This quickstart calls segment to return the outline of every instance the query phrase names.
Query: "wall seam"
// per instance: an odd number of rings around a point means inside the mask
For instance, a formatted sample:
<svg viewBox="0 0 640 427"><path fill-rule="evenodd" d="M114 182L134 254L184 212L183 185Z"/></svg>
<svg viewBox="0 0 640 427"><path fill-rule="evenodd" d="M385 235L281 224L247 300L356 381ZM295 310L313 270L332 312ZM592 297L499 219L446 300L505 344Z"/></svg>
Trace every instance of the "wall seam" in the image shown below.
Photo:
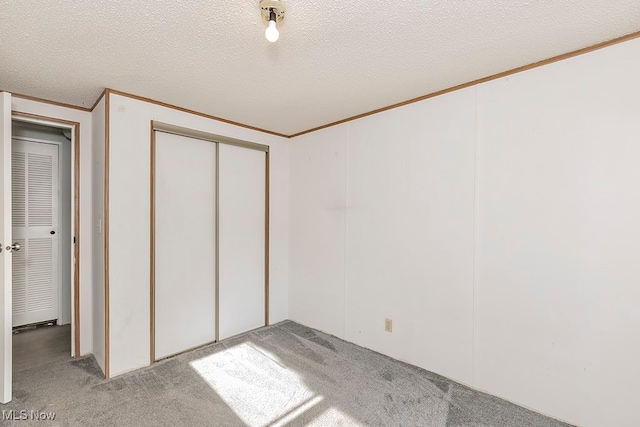
<svg viewBox="0 0 640 427"><path fill-rule="evenodd" d="M343 297L344 301L343 334L344 339L347 339L347 325L348 303L348 271L349 267L348 258L348 247L349 211L349 154L350 132L351 124L347 124L347 134L345 146L345 220L344 253L344 290Z"/></svg>

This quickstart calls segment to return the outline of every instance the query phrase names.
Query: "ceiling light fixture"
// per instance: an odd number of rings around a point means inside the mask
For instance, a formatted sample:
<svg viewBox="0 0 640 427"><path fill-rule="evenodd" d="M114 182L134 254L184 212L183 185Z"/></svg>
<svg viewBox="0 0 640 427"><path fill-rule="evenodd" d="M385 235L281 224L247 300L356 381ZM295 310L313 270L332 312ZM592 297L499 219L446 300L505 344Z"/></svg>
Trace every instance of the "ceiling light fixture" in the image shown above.
<svg viewBox="0 0 640 427"><path fill-rule="evenodd" d="M277 0L260 0L261 14L264 20L268 22L268 25L265 31L265 37L270 42L274 42L278 40L279 36L279 32L276 24L284 19L285 7L281 1Z"/></svg>

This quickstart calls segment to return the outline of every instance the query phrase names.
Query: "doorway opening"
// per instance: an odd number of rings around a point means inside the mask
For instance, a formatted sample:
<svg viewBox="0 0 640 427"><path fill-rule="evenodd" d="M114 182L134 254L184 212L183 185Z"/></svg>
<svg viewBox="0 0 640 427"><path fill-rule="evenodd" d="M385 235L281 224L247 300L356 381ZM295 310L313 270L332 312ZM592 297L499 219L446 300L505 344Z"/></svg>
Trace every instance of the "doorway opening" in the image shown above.
<svg viewBox="0 0 640 427"><path fill-rule="evenodd" d="M23 370L59 359L79 355L77 242L77 220L76 151L77 125L57 123L14 115L12 122L12 232L18 247L12 249L12 279L13 283L12 316L14 356L14 373Z"/></svg>

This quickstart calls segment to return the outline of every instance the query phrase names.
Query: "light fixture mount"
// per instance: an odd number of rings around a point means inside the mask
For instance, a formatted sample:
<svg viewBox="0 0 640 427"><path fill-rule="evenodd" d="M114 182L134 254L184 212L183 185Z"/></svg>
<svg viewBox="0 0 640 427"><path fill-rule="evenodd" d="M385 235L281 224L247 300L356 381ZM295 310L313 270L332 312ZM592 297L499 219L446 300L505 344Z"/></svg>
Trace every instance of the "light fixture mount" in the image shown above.
<svg viewBox="0 0 640 427"><path fill-rule="evenodd" d="M260 0L259 5L261 9L261 13L263 20L269 22L272 11L274 13L276 18L276 22L283 21L286 9L284 3L278 0Z"/></svg>

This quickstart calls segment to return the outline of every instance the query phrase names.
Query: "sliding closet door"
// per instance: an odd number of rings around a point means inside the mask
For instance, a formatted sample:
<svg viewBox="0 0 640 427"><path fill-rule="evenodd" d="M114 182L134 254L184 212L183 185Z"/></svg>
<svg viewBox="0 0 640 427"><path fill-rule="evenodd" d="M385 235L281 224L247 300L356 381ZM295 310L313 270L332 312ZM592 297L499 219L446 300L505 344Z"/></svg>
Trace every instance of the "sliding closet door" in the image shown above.
<svg viewBox="0 0 640 427"><path fill-rule="evenodd" d="M154 293L154 320L155 360L160 359L215 340L215 302L216 246L216 143L155 131L155 182Z"/></svg>
<svg viewBox="0 0 640 427"><path fill-rule="evenodd" d="M220 144L219 149L219 313L219 340L265 325L265 208L266 186L266 152L230 145Z"/></svg>

